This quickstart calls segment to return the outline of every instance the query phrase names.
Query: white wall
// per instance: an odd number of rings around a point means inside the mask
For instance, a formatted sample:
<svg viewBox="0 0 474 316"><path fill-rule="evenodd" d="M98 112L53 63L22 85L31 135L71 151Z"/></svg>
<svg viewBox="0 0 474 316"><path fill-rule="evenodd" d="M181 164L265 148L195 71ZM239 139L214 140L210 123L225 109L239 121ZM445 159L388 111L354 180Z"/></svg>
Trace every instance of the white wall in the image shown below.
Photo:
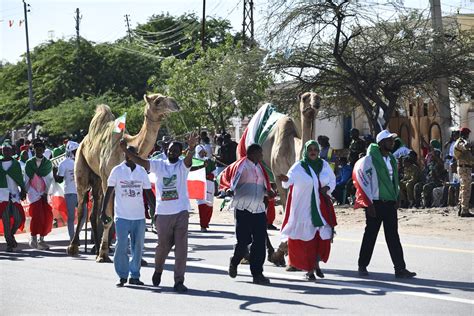
<svg viewBox="0 0 474 316"><path fill-rule="evenodd" d="M314 140L320 135L326 135L329 139L332 148L336 149L340 149L344 148L343 123L342 116L337 118L325 119L318 118L325 114L320 111L315 121L315 127L314 132L315 130Z"/></svg>

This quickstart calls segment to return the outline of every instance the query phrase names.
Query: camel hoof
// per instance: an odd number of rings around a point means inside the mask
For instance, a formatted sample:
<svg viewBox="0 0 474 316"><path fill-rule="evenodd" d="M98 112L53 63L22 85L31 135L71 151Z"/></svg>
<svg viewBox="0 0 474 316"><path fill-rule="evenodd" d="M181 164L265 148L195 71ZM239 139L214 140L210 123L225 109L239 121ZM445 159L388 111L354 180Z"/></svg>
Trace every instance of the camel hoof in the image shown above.
<svg viewBox="0 0 474 316"><path fill-rule="evenodd" d="M73 256L78 256L79 252L79 248L78 245L72 244L67 247L67 251L66 249L68 255Z"/></svg>
<svg viewBox="0 0 474 316"><path fill-rule="evenodd" d="M112 260L107 256L99 256L96 258L96 262L99 263L112 263Z"/></svg>

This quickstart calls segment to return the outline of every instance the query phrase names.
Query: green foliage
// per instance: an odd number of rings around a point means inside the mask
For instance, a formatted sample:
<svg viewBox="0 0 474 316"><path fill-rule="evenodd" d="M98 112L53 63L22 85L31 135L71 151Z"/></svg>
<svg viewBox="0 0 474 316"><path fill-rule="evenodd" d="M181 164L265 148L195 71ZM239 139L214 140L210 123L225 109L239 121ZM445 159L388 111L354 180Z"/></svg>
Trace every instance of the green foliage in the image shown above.
<svg viewBox="0 0 474 316"><path fill-rule="evenodd" d="M259 103L263 100L265 90L271 82L271 75L262 69L261 64L263 56L259 50L248 50L238 45L234 45L232 38L228 37L224 44L215 48L209 48L204 51L197 46L195 54L190 54L186 60L172 59L163 62L163 70L168 74L169 78L166 82L168 93L174 97L182 107L182 111L172 115L167 119L167 125L174 133L179 135L194 128L205 127L212 130L225 130L230 118L236 115L244 116L255 112Z"/></svg>
<svg viewBox="0 0 474 316"><path fill-rule="evenodd" d="M206 23L205 52L195 43L200 43L200 17L190 13L176 17L160 13L151 17L147 23L139 25L132 33L132 43L127 35L114 43L95 44L83 38L77 44L76 39L50 41L35 47L31 54L33 80L34 112L29 111L27 71L26 59L14 64L0 64L0 134L34 122L40 125L42 135L66 137L87 130L97 104L107 103L117 117L127 111L127 129L132 134L138 132L143 122L143 95L149 91L164 93L175 97L185 110L170 117L165 125L176 133L184 133L196 127L224 128L232 115L253 113L263 97L265 89L271 81L269 74L261 70L262 52L257 50L245 50L238 45L235 37L230 34L231 26L228 20L208 18Z"/></svg>
<svg viewBox="0 0 474 316"><path fill-rule="evenodd" d="M127 111L127 130L131 133L136 133L140 129L143 122L143 115L144 101L138 102L132 96L126 97L109 92L99 97L92 97L85 99L77 97L63 101L57 106L41 111L34 112L23 119L25 122L33 120L42 126L41 134L46 135L53 135L68 136L82 130L87 131L90 121L94 115L96 106L100 104L107 104L111 109L115 116L118 117Z"/></svg>

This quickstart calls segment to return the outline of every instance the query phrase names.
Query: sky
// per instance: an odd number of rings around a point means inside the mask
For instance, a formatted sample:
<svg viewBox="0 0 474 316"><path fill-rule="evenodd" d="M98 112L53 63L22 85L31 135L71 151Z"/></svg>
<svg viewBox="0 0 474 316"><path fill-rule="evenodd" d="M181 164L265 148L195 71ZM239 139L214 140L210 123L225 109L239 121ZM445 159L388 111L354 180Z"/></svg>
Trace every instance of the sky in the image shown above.
<svg viewBox="0 0 474 316"><path fill-rule="evenodd" d="M31 5L28 17L28 22L30 49L51 39L68 39L75 36L75 10L79 7L82 17L80 24L80 35L88 40L96 42L112 42L126 35L125 13L130 15L131 27L135 27L139 23L144 24L153 13L158 14L163 12L178 16L184 13L189 13L193 12L200 16L202 15L202 0L84 0L26 0ZM24 18L23 4L21 0L0 0L0 61L17 62L26 51L25 28L23 23L19 24ZM229 19L235 31L241 31L242 20L243 0L206 0L206 15ZM464 13L474 14L474 0L441 0L443 14L454 14L459 8ZM260 31L264 21L267 0L254 0L254 14L255 28ZM425 9L429 7L429 0L405 0L403 4L407 7ZM367 2L386 2L383 0L359 0Z"/></svg>

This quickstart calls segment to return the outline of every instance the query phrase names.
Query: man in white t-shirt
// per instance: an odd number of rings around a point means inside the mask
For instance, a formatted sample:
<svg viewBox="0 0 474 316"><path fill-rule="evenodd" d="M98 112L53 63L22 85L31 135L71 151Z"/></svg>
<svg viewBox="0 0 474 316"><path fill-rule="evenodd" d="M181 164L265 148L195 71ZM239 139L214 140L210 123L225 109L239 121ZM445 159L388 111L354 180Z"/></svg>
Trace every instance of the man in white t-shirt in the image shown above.
<svg viewBox="0 0 474 316"><path fill-rule="evenodd" d="M133 285L145 285L140 280L140 272L142 252L144 246L145 228L145 212L143 194L147 199L147 201L151 207L155 207L155 199L151 189L151 185L147 173L142 167L137 165L126 154L125 161L113 168L108 179L108 187L105 195L101 213L101 220L105 225L112 219L106 216L106 211L108 203L112 195L114 195L114 210L116 237L116 244L114 256L114 264L115 270L120 279L115 285L122 288L127 281L127 277L130 275L128 282ZM129 262L128 249L128 239L130 235L131 255L131 259ZM136 155L136 148L131 146L126 150Z"/></svg>
<svg viewBox="0 0 474 316"><path fill-rule="evenodd" d="M67 210L67 223L70 240L72 240L74 236L74 232L75 210L77 206L78 202L77 193L74 175L75 154L79 145L78 143L73 141L69 141L66 147L66 159L62 161L59 165L57 170L53 167L53 172L56 183L62 183L64 180L64 197L66 202Z"/></svg>
<svg viewBox="0 0 474 316"><path fill-rule="evenodd" d="M193 135L188 140L188 150L184 159L180 159L183 149L183 145L179 142L171 142L167 155L168 159L164 160L146 160L127 149L125 140L120 141L120 146L130 159L150 172L155 174L156 180L156 226L158 237L158 242L155 255L155 270L152 281L154 286L159 286L160 283L165 261L173 245L175 245L174 290L179 293L187 292L187 288L184 284L184 277L187 259L189 210L190 206L187 185L187 177L192 164L192 160L198 138Z"/></svg>

